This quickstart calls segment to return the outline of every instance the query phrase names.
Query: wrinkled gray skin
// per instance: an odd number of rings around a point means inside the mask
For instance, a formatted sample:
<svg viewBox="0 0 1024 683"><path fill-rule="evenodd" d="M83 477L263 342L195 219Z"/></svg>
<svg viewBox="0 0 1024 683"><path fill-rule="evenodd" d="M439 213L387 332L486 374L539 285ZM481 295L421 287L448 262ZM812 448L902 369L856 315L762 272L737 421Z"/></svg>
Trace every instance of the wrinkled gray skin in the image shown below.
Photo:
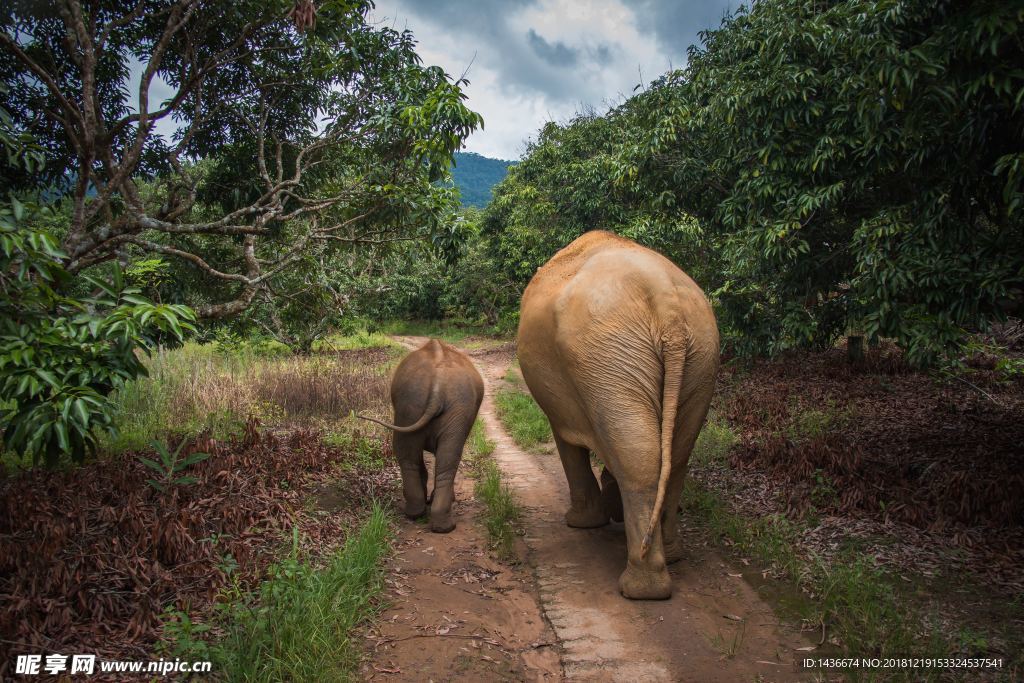
<svg viewBox="0 0 1024 683"><path fill-rule="evenodd" d="M549 419L568 483L571 503L565 519L572 527L598 527L612 519L624 520L628 550L627 565L618 582L624 596L636 599L663 599L671 596L671 581L665 564L681 558L683 551L678 536L677 509L690 453L707 413L719 363L719 336L712 309L699 287L668 259L631 241L606 232L588 232L555 255L532 279L522 298L518 345L519 364L529 389ZM588 451L595 453L606 465L600 487L589 462Z"/></svg>
<svg viewBox="0 0 1024 683"><path fill-rule="evenodd" d="M473 425L483 398L484 389L483 380L472 362L460 351L438 340L431 339L425 345L406 356L396 368L390 385L395 424L360 415L364 419L379 423L393 430L393 449L401 470L406 507L405 514L411 518L421 517L426 511L426 505L430 504L430 529L438 533L448 533L456 527L450 515L454 496L454 480L465 442ZM428 475L423 456L424 449L435 455L434 487L432 496L427 493Z"/></svg>

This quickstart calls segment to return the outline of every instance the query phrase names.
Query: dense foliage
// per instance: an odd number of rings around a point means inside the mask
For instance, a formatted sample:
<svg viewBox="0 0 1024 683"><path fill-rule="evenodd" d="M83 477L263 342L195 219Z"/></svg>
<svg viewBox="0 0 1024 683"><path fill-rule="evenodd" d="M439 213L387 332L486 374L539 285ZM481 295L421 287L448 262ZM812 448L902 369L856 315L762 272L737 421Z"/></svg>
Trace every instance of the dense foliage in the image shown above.
<svg viewBox="0 0 1024 683"><path fill-rule="evenodd" d="M344 273L336 272L333 277L338 291L346 291L345 311L351 318L340 321L343 328L354 316L359 324L370 319L452 319L474 324L494 326L507 333L515 330L519 287L502 272L497 261L489 251L489 242L480 232L480 211L467 207L453 220L451 242L445 244L410 242L374 246L352 259Z"/></svg>
<svg viewBox="0 0 1024 683"><path fill-rule="evenodd" d="M77 296L66 291L72 278L60 261L65 255L58 247L54 236L37 225L44 209L31 196L11 194L0 202L0 412L0 433L3 447L54 464L63 452L80 461L95 445L98 431L115 431L110 394L128 381L147 373L139 354L149 353L160 340L180 340L195 316L185 306L153 303L124 282L119 266L113 269L111 280L89 274L82 278L93 293ZM14 134L9 117L0 109L0 142L8 150L7 163L33 173L41 167L43 154L27 136Z"/></svg>
<svg viewBox="0 0 1024 683"><path fill-rule="evenodd" d="M829 346L844 332L897 338L913 362L926 363L958 343L964 332L1021 309L1024 286L1024 229L1022 195L1024 8L996 2L770 0L736 12L692 50L687 68L667 74L608 114L545 127L521 163L498 189L485 221L502 264L521 283L552 252L586 229L606 228L656 244L687 268L716 300L721 323L732 342L743 350L768 353L797 345Z"/></svg>
<svg viewBox="0 0 1024 683"><path fill-rule="evenodd" d="M915 361L924 362L958 339L962 329L983 327L1014 296L1019 306L1024 264L1021 157L1024 140L1023 8L1002 2L819 2L776 0L739 13L704 35L705 47L693 50L687 70L670 74L635 103L642 114L626 153L631 165L625 175L634 190L649 193L659 211L684 211L699 218L723 255L724 270L717 294L724 316L756 347L769 350L803 342L827 345L848 326L876 336L896 337Z"/></svg>
<svg viewBox="0 0 1024 683"><path fill-rule="evenodd" d="M45 148L49 171L20 177L12 168L0 171L10 185L54 186L68 198L61 238L65 266L72 274L126 255L132 259L158 255L184 268L196 285L176 294L208 319L237 314L255 302L302 294L340 247L431 234L454 205L454 192L441 184L453 152L482 120L464 106L462 89L439 68L421 66L412 34L368 23L369 1L329 0L313 5L307 0L264 2L148 0L139 3L110 0L93 3L8 2L0 15L0 73L10 89L0 97L18 129L33 134ZM154 102L160 89L170 90L167 100Z"/></svg>

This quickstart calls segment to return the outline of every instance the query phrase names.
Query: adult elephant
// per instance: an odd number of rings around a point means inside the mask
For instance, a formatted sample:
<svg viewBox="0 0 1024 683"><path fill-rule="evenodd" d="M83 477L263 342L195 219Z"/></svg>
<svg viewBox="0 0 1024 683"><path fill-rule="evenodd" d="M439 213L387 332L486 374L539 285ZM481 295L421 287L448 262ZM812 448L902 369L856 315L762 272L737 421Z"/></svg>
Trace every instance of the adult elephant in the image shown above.
<svg viewBox="0 0 1024 683"><path fill-rule="evenodd" d="M533 396L549 419L570 490L571 505L565 520L572 527L596 527L606 524L620 494L628 548L627 566L620 578L620 591L630 599L657 599L671 596L671 582L665 564L682 558L676 506L681 495L688 459L709 407L719 362L719 336L713 310L703 293L690 277L660 254L606 231L588 232L560 251L535 274L523 295L518 340L518 353L523 376ZM590 465L588 451L593 451L605 464L605 500Z"/></svg>

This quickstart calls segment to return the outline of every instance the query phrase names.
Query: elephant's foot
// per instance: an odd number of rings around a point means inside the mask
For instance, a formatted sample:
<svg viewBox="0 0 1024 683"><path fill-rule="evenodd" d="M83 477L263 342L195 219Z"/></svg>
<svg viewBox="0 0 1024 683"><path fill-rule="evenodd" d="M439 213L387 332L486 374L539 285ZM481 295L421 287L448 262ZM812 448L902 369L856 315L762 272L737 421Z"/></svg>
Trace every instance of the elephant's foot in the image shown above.
<svg viewBox="0 0 1024 683"><path fill-rule="evenodd" d="M572 506L565 515L565 519L568 526L576 528L594 528L604 526L609 523L609 516L599 500L595 505L580 507Z"/></svg>
<svg viewBox="0 0 1024 683"><path fill-rule="evenodd" d="M430 525L431 531L435 533L448 533L455 529L456 525L449 515L432 515Z"/></svg>
<svg viewBox="0 0 1024 683"><path fill-rule="evenodd" d="M684 556L684 549L682 541L677 537L671 540L663 540L663 545L666 564L671 564L680 561Z"/></svg>
<svg viewBox="0 0 1024 683"><path fill-rule="evenodd" d="M621 592L626 598L635 599L667 599L671 597L672 589L671 579L666 568L662 566L660 570L628 564L625 570L620 577L619 583Z"/></svg>
<svg viewBox="0 0 1024 683"><path fill-rule="evenodd" d="M405 515L410 519L419 519L425 515L427 511L427 507L421 503L409 503L407 502L405 506Z"/></svg>

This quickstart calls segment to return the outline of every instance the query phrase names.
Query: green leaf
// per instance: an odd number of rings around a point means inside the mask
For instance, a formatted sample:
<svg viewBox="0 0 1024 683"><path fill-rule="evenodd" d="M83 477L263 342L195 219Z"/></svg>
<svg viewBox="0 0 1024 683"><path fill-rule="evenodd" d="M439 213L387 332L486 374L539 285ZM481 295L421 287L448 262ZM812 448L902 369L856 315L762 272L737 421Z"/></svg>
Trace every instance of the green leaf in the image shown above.
<svg viewBox="0 0 1024 683"><path fill-rule="evenodd" d="M140 456L138 460L151 469L157 472L162 473L166 470L158 463L150 459Z"/></svg>
<svg viewBox="0 0 1024 683"><path fill-rule="evenodd" d="M196 463L204 461L210 457L210 454L197 452L190 455L179 462L178 465L179 469L189 466Z"/></svg>

